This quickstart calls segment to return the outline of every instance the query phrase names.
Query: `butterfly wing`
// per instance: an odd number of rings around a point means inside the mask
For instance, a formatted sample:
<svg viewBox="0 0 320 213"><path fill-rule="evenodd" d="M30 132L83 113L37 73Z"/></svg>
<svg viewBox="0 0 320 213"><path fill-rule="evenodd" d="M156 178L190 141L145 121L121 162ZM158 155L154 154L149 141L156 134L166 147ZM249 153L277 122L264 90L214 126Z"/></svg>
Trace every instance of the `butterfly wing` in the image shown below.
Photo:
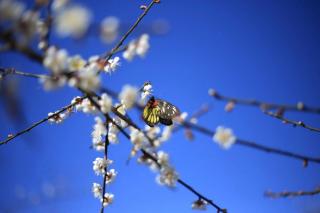
<svg viewBox="0 0 320 213"><path fill-rule="evenodd" d="M154 107L148 105L144 108L143 112L143 116L142 114L143 119L150 127L154 127L158 122L159 124L160 116L159 118L160 108L158 106Z"/></svg>
<svg viewBox="0 0 320 213"><path fill-rule="evenodd" d="M175 117L179 115L180 113L179 109L177 107L166 101L161 100L157 100L158 102L158 106L160 110L159 115L159 117L163 120L172 120ZM171 122L171 124L168 125L170 125L172 124L172 121Z"/></svg>

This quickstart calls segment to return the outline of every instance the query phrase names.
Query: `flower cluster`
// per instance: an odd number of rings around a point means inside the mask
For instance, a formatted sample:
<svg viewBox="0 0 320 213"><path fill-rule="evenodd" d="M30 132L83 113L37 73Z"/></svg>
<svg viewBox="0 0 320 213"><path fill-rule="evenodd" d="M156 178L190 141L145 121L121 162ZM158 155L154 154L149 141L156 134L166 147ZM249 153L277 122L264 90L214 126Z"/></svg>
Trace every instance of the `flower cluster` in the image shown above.
<svg viewBox="0 0 320 213"><path fill-rule="evenodd" d="M41 79L45 89L54 89L63 86L68 82L69 86L75 87L79 87L87 91L93 91L99 88L101 82L99 74L100 70L108 73L114 72L119 66L121 58L117 57L110 59L106 62L98 56L94 56L90 57L88 61L84 60L80 55L69 56L67 50L63 49L59 49L54 46L49 46L45 52L45 56L43 61L43 65L51 71L52 77L48 78Z"/></svg>
<svg viewBox="0 0 320 213"><path fill-rule="evenodd" d="M108 16L102 20L100 27L100 36L103 42L108 43L110 43L114 41L117 37L119 32L120 22L118 18L113 16Z"/></svg>

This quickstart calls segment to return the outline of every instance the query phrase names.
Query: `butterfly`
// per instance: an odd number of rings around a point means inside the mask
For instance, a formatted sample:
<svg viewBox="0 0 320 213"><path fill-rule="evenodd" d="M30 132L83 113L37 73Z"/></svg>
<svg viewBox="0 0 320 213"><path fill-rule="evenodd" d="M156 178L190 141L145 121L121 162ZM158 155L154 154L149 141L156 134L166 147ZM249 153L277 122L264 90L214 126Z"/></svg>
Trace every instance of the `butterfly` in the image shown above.
<svg viewBox="0 0 320 213"><path fill-rule="evenodd" d="M166 101L158 99L156 99L152 96L148 101L146 105L143 110L142 117L145 122L151 127L153 127L160 122L161 123L168 126L173 124L172 119L180 114L180 112L178 108L170 103Z"/></svg>

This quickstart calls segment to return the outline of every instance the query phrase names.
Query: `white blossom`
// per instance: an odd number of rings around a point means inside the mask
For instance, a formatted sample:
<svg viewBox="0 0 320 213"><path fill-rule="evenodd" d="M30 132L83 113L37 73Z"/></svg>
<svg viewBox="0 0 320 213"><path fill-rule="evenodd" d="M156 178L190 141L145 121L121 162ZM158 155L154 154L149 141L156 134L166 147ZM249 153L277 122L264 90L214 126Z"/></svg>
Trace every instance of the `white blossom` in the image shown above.
<svg viewBox="0 0 320 213"><path fill-rule="evenodd" d="M111 144L115 144L119 143L118 136L119 129L114 124L110 122L109 124L109 128L108 137L109 141Z"/></svg>
<svg viewBox="0 0 320 213"><path fill-rule="evenodd" d="M50 46L46 51L44 60L43 61L44 66L51 70L54 74L60 74L64 71L65 71L67 67L68 55L67 51L64 49L57 49L56 47L52 46Z"/></svg>
<svg viewBox="0 0 320 213"><path fill-rule="evenodd" d="M177 173L172 167L168 166L165 166L160 169L160 173L157 178L157 182L162 185L165 185L171 187L175 187L176 183L178 179L178 175Z"/></svg>
<svg viewBox="0 0 320 213"><path fill-rule="evenodd" d="M107 64L104 66L104 70L106 73L110 73L115 71L120 65L120 58L118 57L116 57L112 59L109 59Z"/></svg>
<svg viewBox="0 0 320 213"><path fill-rule="evenodd" d="M102 202L104 207L108 206L109 205L113 202L114 196L113 194L109 193L105 193L103 200L102 198L101 201Z"/></svg>
<svg viewBox="0 0 320 213"><path fill-rule="evenodd" d="M125 52L124 50L123 56L126 60L130 61L137 55L141 57L144 57L150 47L149 40L149 35L147 34L142 34L138 40L134 40L130 42L126 50Z"/></svg>
<svg viewBox="0 0 320 213"><path fill-rule="evenodd" d="M93 114L98 112L97 108L94 106L88 98L86 98L82 100L81 103L76 105L76 109L77 111L81 111L85 113L91 113Z"/></svg>
<svg viewBox="0 0 320 213"><path fill-rule="evenodd" d="M102 196L102 192L103 190L101 185L97 183L93 183L92 190L93 193L95 198L100 198L101 200Z"/></svg>
<svg viewBox="0 0 320 213"><path fill-rule="evenodd" d="M153 138L155 138L159 134L161 130L160 131L160 127L157 126L153 127L148 126L150 125L145 125L145 131L148 137Z"/></svg>
<svg viewBox="0 0 320 213"><path fill-rule="evenodd" d="M135 41L131 41L128 46L126 50L123 53L123 58L129 61L132 61L134 57L136 54L136 46Z"/></svg>
<svg viewBox="0 0 320 213"><path fill-rule="evenodd" d="M149 82L148 82L144 84L142 88L141 97L142 101L143 100L147 99L145 98L151 95L153 90L152 89L152 84Z"/></svg>
<svg viewBox="0 0 320 213"><path fill-rule="evenodd" d="M128 109L132 107L135 103L138 95L138 89L135 87L129 85L125 85L122 89L122 90L119 95L119 99L120 99L122 104Z"/></svg>
<svg viewBox="0 0 320 213"><path fill-rule="evenodd" d="M25 5L21 2L13 0L1 0L0 3L0 20L3 21L7 20L11 21L15 21L19 19L21 16L25 8Z"/></svg>
<svg viewBox="0 0 320 213"><path fill-rule="evenodd" d="M216 130L216 132L213 137L213 140L217 143L223 148L225 149L229 149L236 141L236 138L233 133L232 129L223 127L224 126L218 126Z"/></svg>
<svg viewBox="0 0 320 213"><path fill-rule="evenodd" d="M95 124L93 128L93 132L91 133L92 139L93 148L98 151L103 151L105 147L105 143L103 141L103 137L107 135L107 131L106 127L104 123L101 119L100 117L96 117L95 120L96 123Z"/></svg>
<svg viewBox="0 0 320 213"><path fill-rule="evenodd" d="M110 165L112 162L112 160L107 159L107 160L103 158L97 157L93 162L93 170L95 171L96 175L104 175L105 173L106 167Z"/></svg>
<svg viewBox="0 0 320 213"><path fill-rule="evenodd" d="M118 173L114 170L116 169L112 169L108 171L106 175L106 184L108 184L112 183L115 179Z"/></svg>
<svg viewBox="0 0 320 213"><path fill-rule="evenodd" d="M86 62L80 55L76 55L72 57L69 57L68 60L68 70L71 71L77 71L83 68L86 63Z"/></svg>
<svg viewBox="0 0 320 213"><path fill-rule="evenodd" d="M159 137L160 142L164 142L170 139L170 138L172 134L173 128L175 126L171 125L170 126L166 126L164 127L160 138Z"/></svg>
<svg viewBox="0 0 320 213"><path fill-rule="evenodd" d="M102 41L106 43L110 43L114 41L118 35L120 22L118 18L113 16L109 16L109 17L104 18L101 23L101 34L100 34Z"/></svg>
<svg viewBox="0 0 320 213"><path fill-rule="evenodd" d="M69 113L67 112L69 111L58 113L58 111L54 112L56 113L51 113L53 112L48 113L48 117L52 117L47 120L51 123L55 123L58 124L62 122L67 118Z"/></svg>
<svg viewBox="0 0 320 213"><path fill-rule="evenodd" d="M134 129L132 127L130 134L130 139L136 149L140 149L141 148L143 144L146 139L143 133L144 132L138 131L140 130Z"/></svg>
<svg viewBox="0 0 320 213"><path fill-rule="evenodd" d="M101 98L98 103L100 106L101 111L104 113L109 113L111 111L112 107L112 99L108 94L104 93L101 96Z"/></svg>
<svg viewBox="0 0 320 213"><path fill-rule="evenodd" d="M141 56L139 57L144 57L147 52L148 51L150 47L149 42L149 35L147 34L142 34L137 43L136 50L137 55Z"/></svg>
<svg viewBox="0 0 320 213"><path fill-rule="evenodd" d="M90 66L86 66L81 69L78 71L76 76L72 77L69 81L69 85L73 87L79 87L84 90L87 91L92 91L98 89L100 86L101 81L99 76L98 73L99 70L97 65L92 64L88 65Z"/></svg>
<svg viewBox="0 0 320 213"><path fill-rule="evenodd" d="M78 5L74 5L58 12L58 13L55 20L55 24L56 30L59 35L63 37L69 36L78 38L84 35L88 28L91 20L91 15L90 11L86 8L82 6Z"/></svg>
<svg viewBox="0 0 320 213"><path fill-rule="evenodd" d="M53 11L57 11L62 9L68 4L70 0L53 0L52 5L52 7L51 5Z"/></svg>
<svg viewBox="0 0 320 213"><path fill-rule="evenodd" d="M191 209L200 210L206 210L207 208L208 202L202 199L199 199L193 202L191 207L193 208Z"/></svg>

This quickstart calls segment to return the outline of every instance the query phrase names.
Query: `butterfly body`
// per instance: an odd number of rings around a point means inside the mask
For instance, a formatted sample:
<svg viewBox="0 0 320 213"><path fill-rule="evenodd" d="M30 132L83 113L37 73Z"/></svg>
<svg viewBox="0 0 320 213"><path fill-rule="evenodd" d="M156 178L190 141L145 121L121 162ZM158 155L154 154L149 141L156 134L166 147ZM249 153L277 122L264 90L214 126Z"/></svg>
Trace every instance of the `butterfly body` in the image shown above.
<svg viewBox="0 0 320 213"><path fill-rule="evenodd" d="M151 127L152 127L159 123L159 122L165 125L172 125L172 119L178 115L180 114L180 113L179 109L170 103L169 102L151 97L144 108L142 116L143 120Z"/></svg>

